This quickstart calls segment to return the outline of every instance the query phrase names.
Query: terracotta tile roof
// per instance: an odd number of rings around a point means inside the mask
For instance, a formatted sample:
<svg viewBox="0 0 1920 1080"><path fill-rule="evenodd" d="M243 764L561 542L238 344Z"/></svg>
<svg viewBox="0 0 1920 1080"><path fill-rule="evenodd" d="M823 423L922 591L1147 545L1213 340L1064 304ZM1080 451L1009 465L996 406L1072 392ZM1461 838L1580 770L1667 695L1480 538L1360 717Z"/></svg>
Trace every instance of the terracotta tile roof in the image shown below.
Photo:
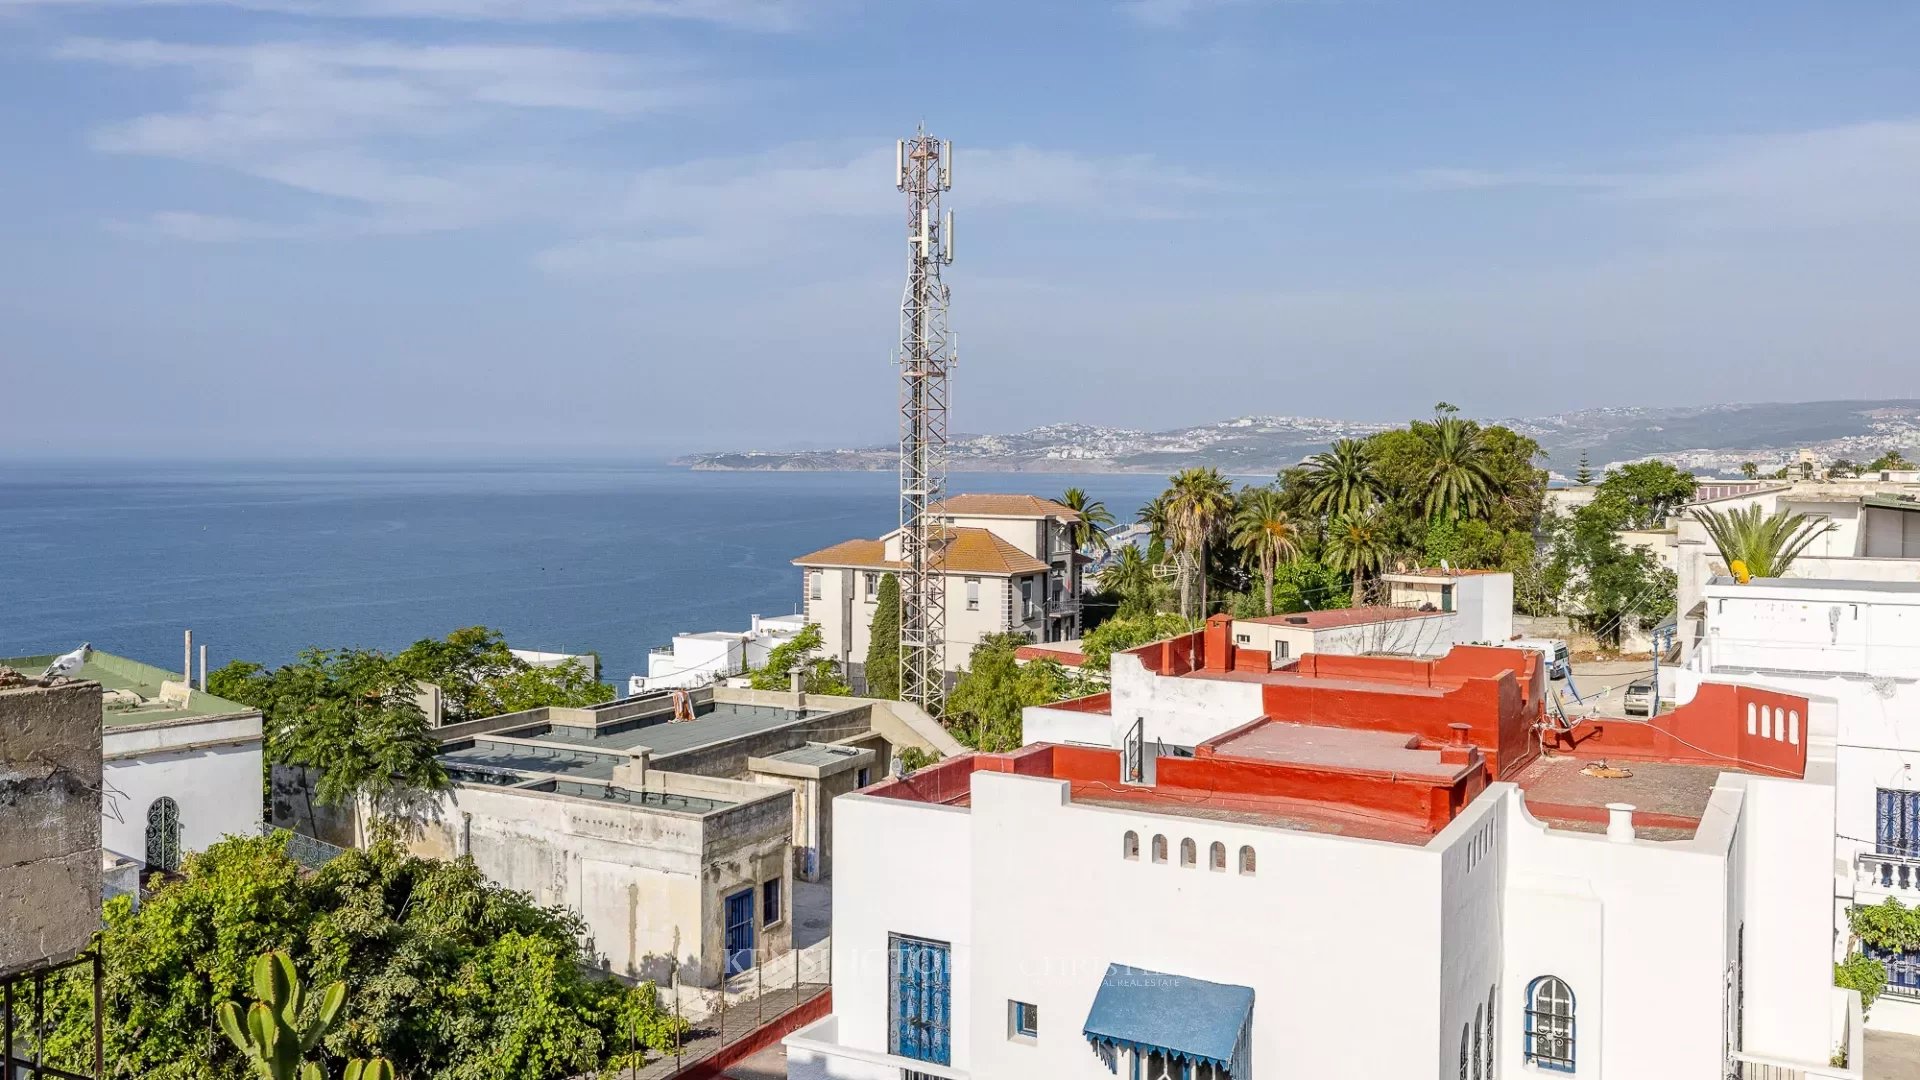
<svg viewBox="0 0 1920 1080"><path fill-rule="evenodd" d="M936 563L937 568L948 573L1007 575L1047 572L1048 565L986 529L961 527L950 530L948 541ZM844 566L896 570L902 565L899 561L886 559L884 540L854 539L791 560L796 565Z"/></svg>
<svg viewBox="0 0 1920 1080"><path fill-rule="evenodd" d="M962 493L950 497L929 508L936 513L961 516L971 515L1017 517L1061 517L1072 521L1079 518L1079 513L1057 501L1026 494L1010 494Z"/></svg>
<svg viewBox="0 0 1920 1080"><path fill-rule="evenodd" d="M1446 578L1484 575L1509 572L1495 569L1444 568L1426 567L1400 571L1390 572L1382 575L1387 578L1405 577Z"/></svg>
<svg viewBox="0 0 1920 1080"><path fill-rule="evenodd" d="M793 559L794 565L821 565L844 566L897 567L898 563L888 562L884 557L885 544L882 540L860 539L851 539Z"/></svg>

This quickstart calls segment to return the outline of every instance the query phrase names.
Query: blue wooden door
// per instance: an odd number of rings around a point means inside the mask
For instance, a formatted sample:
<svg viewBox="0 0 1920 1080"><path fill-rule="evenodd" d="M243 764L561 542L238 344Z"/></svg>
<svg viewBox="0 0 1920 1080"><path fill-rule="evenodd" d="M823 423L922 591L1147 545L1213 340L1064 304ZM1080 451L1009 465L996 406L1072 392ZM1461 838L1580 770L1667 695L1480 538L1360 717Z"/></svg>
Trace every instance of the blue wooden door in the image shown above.
<svg viewBox="0 0 1920 1080"><path fill-rule="evenodd" d="M755 941L754 916L754 887L749 887L727 897L725 903L725 946L726 954L725 975L730 976L746 970L753 966Z"/></svg>
<svg viewBox="0 0 1920 1080"><path fill-rule="evenodd" d="M950 1064L951 1042L951 1015L950 946L944 943L893 935L891 941L890 1005L891 1009L890 1052L901 1057L943 1065Z"/></svg>

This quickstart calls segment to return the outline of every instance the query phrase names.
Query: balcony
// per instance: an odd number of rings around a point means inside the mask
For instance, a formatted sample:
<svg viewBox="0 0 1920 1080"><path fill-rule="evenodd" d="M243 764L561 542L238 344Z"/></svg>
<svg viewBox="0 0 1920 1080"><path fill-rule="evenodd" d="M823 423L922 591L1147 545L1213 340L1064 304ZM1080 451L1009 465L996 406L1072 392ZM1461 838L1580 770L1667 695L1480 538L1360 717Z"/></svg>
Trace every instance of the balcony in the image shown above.
<svg viewBox="0 0 1920 1080"><path fill-rule="evenodd" d="M1910 904L1916 896L1920 896L1920 856L1893 853L1861 852L1856 857L1856 887L1881 890L1905 896Z"/></svg>
<svg viewBox="0 0 1920 1080"><path fill-rule="evenodd" d="M901 1057L888 1053L845 1045L839 1037L837 1016L831 1015L796 1031L785 1040L789 1068L792 1075L856 1077L892 1080L895 1076L905 1080L966 1080L971 1075L967 1071Z"/></svg>

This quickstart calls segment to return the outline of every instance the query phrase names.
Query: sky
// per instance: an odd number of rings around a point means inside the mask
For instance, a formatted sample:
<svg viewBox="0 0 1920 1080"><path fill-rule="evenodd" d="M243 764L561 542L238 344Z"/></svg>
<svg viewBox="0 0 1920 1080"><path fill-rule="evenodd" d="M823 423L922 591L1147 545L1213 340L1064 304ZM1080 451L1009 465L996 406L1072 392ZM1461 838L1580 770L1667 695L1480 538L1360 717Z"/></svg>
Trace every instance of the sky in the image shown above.
<svg viewBox="0 0 1920 1080"><path fill-rule="evenodd" d="M0 455L665 454L692 450L884 444L895 431L897 313L907 254L903 197L893 188L893 142L921 125L954 143L952 321L960 339L952 428L987 433L1067 420L1158 429L1259 412L1388 421L1425 413L1439 399L1496 418L1599 406L1920 396L1920 5L1909 3L1153 0L0 0L0 385Z"/></svg>

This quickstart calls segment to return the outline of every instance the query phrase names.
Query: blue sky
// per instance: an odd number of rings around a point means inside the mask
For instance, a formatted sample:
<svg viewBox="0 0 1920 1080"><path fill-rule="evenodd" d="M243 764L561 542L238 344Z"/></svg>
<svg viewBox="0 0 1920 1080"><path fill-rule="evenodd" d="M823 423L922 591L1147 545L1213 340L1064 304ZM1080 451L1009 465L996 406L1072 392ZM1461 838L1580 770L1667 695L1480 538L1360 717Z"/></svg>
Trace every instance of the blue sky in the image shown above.
<svg viewBox="0 0 1920 1080"><path fill-rule="evenodd" d="M1920 4L1180 0L997 3L956 0L0 0L0 368L15 396L0 451L56 453L658 452L719 447L864 444L891 437L895 388L891 357L905 248L891 142L920 122L957 145L953 323L962 337L953 426L987 432L1067 419L1158 428L1256 411L1378 419L1416 415L1441 398L1496 417L1602 405L1920 395Z"/></svg>

